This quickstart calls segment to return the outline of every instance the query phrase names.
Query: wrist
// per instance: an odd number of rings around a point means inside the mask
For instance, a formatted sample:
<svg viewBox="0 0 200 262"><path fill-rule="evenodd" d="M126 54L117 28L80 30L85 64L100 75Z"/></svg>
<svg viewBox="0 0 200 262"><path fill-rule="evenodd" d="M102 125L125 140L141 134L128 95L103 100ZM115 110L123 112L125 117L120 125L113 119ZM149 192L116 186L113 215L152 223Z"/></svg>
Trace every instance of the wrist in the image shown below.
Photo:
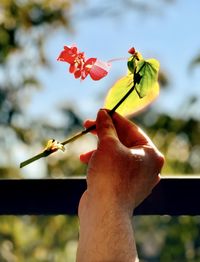
<svg viewBox="0 0 200 262"><path fill-rule="evenodd" d="M77 261L90 261L95 262L104 261L126 261L131 262L136 261L137 254L133 232L132 223L132 216L128 211L112 200L111 202L102 197L98 199L90 198L87 194L88 192L84 193L84 194L79 207L80 231L80 235L78 253L78 257ZM86 249L85 247L90 247Z"/></svg>
<svg viewBox="0 0 200 262"><path fill-rule="evenodd" d="M96 194L92 194L88 189L83 195L80 201L78 210L78 214L80 219L85 216L88 217L89 212L90 213L94 214L96 213L101 214L105 212L109 212L111 211L115 214L119 214L124 217L130 218L131 220L133 213L134 209L134 205L132 204L130 205L125 202L121 201L118 197L114 197L113 195L107 195L103 194L99 195L95 193Z"/></svg>

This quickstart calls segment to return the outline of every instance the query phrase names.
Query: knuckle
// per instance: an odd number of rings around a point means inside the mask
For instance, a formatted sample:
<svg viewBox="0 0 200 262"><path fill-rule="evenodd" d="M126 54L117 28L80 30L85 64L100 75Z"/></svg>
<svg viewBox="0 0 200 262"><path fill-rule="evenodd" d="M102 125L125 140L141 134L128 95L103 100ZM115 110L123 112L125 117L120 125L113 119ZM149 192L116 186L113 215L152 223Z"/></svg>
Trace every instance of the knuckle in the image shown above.
<svg viewBox="0 0 200 262"><path fill-rule="evenodd" d="M111 135L106 135L101 139L101 143L107 145L107 147L112 147L116 146L116 145L118 142L118 140L114 137Z"/></svg>
<svg viewBox="0 0 200 262"><path fill-rule="evenodd" d="M106 121L102 123L102 128L103 126L104 130L108 130L113 129L113 126L111 122L110 121Z"/></svg>
<svg viewBox="0 0 200 262"><path fill-rule="evenodd" d="M147 147L146 150L147 153L149 158L152 160L157 167L157 168L161 169L164 164L165 160L165 158L163 154L156 148L151 147Z"/></svg>
<svg viewBox="0 0 200 262"><path fill-rule="evenodd" d="M159 151L157 155L159 166L160 164L160 168L162 168L163 164L164 166L165 159L164 155L160 152Z"/></svg>

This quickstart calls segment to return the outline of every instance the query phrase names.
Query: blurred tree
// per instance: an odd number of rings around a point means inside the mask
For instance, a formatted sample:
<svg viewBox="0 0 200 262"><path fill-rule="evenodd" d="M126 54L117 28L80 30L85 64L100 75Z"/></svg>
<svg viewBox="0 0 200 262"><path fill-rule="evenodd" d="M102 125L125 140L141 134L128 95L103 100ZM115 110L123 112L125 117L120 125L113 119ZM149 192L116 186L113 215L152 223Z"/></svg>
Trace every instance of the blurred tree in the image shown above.
<svg viewBox="0 0 200 262"><path fill-rule="evenodd" d="M0 220L0 262L46 262L44 261L52 262L64 262L66 261L73 262L77 243L78 231L78 222L77 218L66 216L26 216L22 217L2 216Z"/></svg>
<svg viewBox="0 0 200 262"><path fill-rule="evenodd" d="M100 0L102 1L94 1L90 3L90 7L87 6L85 12L83 12L77 13L77 17L80 18L89 19L93 18L94 19L100 17L105 17L118 18L129 12L134 13L132 12L140 13L143 15L155 15L159 14L160 10L163 9L163 4L171 4L172 0L164 0L157 2L159 1L150 1L148 2L144 0L136 1L138 0L113 0L109 1L105 0Z"/></svg>
<svg viewBox="0 0 200 262"><path fill-rule="evenodd" d="M200 124L198 119L192 118L175 118L165 114L159 115L156 112L150 111L139 116L137 120L144 128L150 136L154 142L164 154L166 159L166 163L163 170L163 174L168 174L172 175L179 174L200 174L200 163L199 159L200 153L200 143L199 139L200 133Z"/></svg>
<svg viewBox="0 0 200 262"><path fill-rule="evenodd" d="M4 166L4 173L2 169L1 177L11 166L13 161L11 152L11 143L17 140L29 144L34 142L43 140L40 126L34 125L25 116L25 107L29 99L31 88L40 88L41 86L36 74L37 69L50 66L47 58L44 53L44 44L51 33L61 27L65 28L69 31L71 30L70 19L70 13L73 5L79 1L72 1L68 0L55 2L51 0L33 1L2 0L0 4L0 140L1 148L0 155L4 155L0 161L1 165ZM73 121L78 119L75 114L69 116L73 129ZM49 127L50 134L55 128ZM9 139L6 139L5 134L9 134ZM9 156L9 161L6 161L6 155ZM17 176L17 168L14 176ZM62 128L66 129L64 123Z"/></svg>
<svg viewBox="0 0 200 262"><path fill-rule="evenodd" d="M139 254L142 262L168 262L173 261L180 262L198 262L200 256L199 252L200 238L200 220L198 216L196 217L182 216L178 217L162 216L153 216L149 217L135 217L136 236Z"/></svg>

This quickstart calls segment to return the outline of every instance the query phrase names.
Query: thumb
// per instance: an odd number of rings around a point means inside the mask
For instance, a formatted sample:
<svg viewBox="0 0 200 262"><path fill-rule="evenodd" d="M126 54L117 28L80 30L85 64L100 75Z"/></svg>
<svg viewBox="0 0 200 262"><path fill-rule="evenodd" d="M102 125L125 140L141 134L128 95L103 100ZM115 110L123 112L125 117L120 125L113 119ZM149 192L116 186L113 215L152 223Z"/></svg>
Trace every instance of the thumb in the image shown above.
<svg viewBox="0 0 200 262"><path fill-rule="evenodd" d="M117 133L111 118L106 110L100 109L102 110L99 110L96 121L96 128L98 137L100 142L101 142L101 140L107 137L113 137L118 139Z"/></svg>

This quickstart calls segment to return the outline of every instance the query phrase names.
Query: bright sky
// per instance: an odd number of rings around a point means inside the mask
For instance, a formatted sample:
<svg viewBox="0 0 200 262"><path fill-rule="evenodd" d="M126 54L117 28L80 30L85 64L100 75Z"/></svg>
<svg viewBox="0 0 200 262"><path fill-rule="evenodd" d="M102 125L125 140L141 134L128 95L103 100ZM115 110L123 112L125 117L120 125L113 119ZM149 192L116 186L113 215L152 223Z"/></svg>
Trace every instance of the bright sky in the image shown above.
<svg viewBox="0 0 200 262"><path fill-rule="evenodd" d="M69 45L76 43L80 50L85 52L88 57L97 57L102 60L107 60L119 57L127 57L127 51L132 45L142 53L145 58L154 57L160 61L161 65L161 69L165 70L170 79L170 89L161 93L161 95L155 105L158 110L172 113L176 113L180 112L180 107L188 95L199 93L199 68L189 74L188 65L192 58L200 52L200 36L199 32L200 18L200 2L193 0L189 1L183 0L170 1L173 3L156 4L156 1L147 1L153 3L155 10L154 14L136 12L128 10L117 17L108 17L102 16L95 18L78 18L97 3L101 3L101 0L88 0L88 4L78 6L74 11L74 19L72 25L74 29L74 33L70 34L63 30L55 33L48 41L46 47L47 53L52 65L51 71L46 70L40 73L40 77L44 85L44 89L33 94L29 109L27 113L32 115L36 119L41 116L45 118L48 113L48 119L59 123L60 119L57 109L59 104L64 104L73 106L77 112L81 114L83 118L91 117L95 117L98 108L103 107L103 100L109 87L121 76L126 72L126 61L121 61L113 63L111 71L105 79L97 82L92 81L89 77L82 82L74 79L73 75L69 74L67 64L55 61L57 57L64 45Z"/></svg>

